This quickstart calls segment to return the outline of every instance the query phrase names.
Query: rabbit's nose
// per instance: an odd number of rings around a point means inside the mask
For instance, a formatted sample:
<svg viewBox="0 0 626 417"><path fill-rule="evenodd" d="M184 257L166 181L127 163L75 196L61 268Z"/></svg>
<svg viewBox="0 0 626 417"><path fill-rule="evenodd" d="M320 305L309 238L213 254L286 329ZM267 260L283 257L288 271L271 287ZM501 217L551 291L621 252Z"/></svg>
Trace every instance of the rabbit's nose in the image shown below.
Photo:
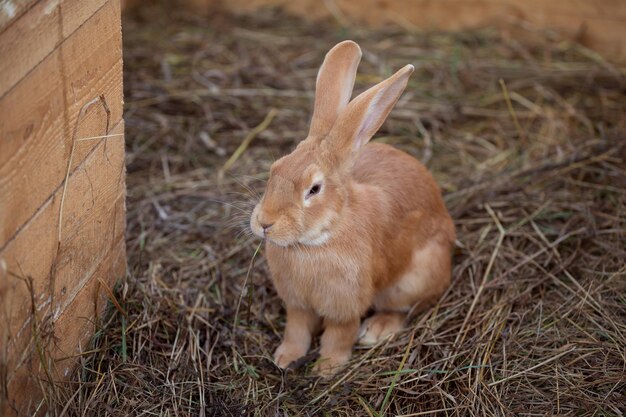
<svg viewBox="0 0 626 417"><path fill-rule="evenodd" d="M268 233L266 232L271 228L273 224L264 224L262 223L260 224L262 228L264 233Z"/></svg>

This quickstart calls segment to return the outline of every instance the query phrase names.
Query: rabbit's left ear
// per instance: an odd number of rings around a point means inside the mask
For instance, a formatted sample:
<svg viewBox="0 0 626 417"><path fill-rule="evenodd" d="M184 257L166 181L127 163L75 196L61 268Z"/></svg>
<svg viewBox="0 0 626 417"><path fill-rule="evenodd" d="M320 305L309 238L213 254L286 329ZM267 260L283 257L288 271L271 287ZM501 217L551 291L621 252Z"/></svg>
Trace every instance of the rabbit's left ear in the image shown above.
<svg viewBox="0 0 626 417"><path fill-rule="evenodd" d="M339 116L329 135L329 145L333 147L333 152L343 161L348 159L366 144L378 130L385 120L407 85L409 77L414 70L413 65L407 65L385 80L367 90L352 100Z"/></svg>
<svg viewBox="0 0 626 417"><path fill-rule="evenodd" d="M348 40L335 45L327 54L317 76L314 110L311 122L309 137L322 138L328 134L340 113L346 106L350 99L355 80L357 68L361 58L361 50L355 42Z"/></svg>

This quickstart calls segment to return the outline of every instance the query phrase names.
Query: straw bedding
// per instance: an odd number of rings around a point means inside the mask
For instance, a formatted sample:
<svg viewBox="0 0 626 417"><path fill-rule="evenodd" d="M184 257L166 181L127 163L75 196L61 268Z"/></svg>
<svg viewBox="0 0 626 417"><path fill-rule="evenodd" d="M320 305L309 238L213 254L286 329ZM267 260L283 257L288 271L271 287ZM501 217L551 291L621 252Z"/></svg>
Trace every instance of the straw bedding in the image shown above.
<svg viewBox="0 0 626 417"><path fill-rule="evenodd" d="M398 27L375 31L337 26L336 22L308 23L273 10L242 16L215 14L210 19L146 8L124 23L124 40L128 185L128 241L129 276L115 288L119 309L111 306L77 371L64 381L47 382L51 414L112 416L333 415L358 416L407 415L620 415L626 412L626 84L624 70L585 49L545 33L530 34L523 41L491 31L455 33L414 33ZM416 66L410 85L375 140L392 144L424 162L437 178L459 233L451 288L434 308L411 318L401 336L370 349L357 348L347 369L328 382L310 372L316 351L291 370L282 373L270 360L284 327L285 313L270 281L260 242L247 231L248 214L262 189L272 161L291 150L307 134L316 72L327 49L346 37L360 42L364 54L355 86L358 93L409 62Z"/></svg>

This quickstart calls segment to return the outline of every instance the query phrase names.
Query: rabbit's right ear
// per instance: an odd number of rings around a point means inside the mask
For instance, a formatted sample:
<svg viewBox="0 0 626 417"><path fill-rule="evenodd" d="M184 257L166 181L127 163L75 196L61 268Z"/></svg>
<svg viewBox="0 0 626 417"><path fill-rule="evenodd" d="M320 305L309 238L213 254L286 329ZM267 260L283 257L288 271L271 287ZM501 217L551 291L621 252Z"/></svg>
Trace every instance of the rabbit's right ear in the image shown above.
<svg viewBox="0 0 626 417"><path fill-rule="evenodd" d="M361 49L355 42L348 40L340 43L333 47L327 54L317 75L315 101L309 136L321 138L328 134L335 122L339 114L346 106L350 99L355 80L357 68L361 58Z"/></svg>

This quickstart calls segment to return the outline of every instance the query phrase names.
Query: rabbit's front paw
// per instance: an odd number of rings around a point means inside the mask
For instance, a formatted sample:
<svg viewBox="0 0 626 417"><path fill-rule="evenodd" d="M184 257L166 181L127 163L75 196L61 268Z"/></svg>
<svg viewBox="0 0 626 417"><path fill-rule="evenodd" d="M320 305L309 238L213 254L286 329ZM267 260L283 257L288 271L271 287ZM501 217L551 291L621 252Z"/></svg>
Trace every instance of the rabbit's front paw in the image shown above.
<svg viewBox="0 0 626 417"><path fill-rule="evenodd" d="M276 365L282 369L288 368L289 364L300 358L306 354L306 349L304 349L300 346L296 344L283 342L277 349L274 354L274 361Z"/></svg>

